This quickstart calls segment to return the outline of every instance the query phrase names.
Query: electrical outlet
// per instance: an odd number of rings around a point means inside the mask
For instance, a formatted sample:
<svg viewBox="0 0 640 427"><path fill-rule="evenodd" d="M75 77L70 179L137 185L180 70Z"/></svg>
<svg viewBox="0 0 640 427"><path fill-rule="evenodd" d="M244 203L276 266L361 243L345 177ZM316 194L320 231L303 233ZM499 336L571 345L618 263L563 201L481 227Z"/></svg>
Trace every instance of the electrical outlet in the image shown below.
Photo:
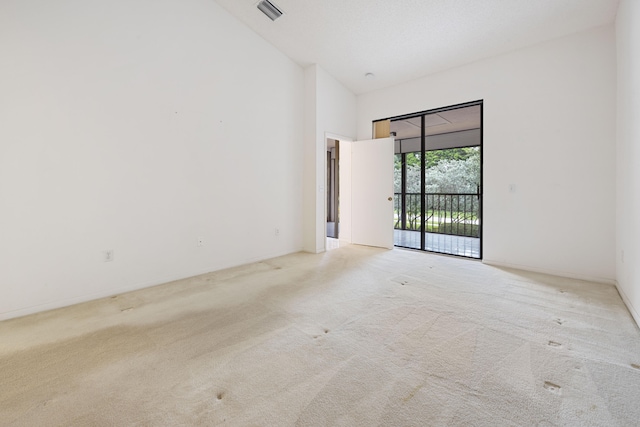
<svg viewBox="0 0 640 427"><path fill-rule="evenodd" d="M200 247L204 246L204 237L198 237L197 240L197 246Z"/></svg>
<svg viewBox="0 0 640 427"><path fill-rule="evenodd" d="M103 251L103 261L106 262L110 262L114 261L114 250L110 249L112 250L107 250Z"/></svg>

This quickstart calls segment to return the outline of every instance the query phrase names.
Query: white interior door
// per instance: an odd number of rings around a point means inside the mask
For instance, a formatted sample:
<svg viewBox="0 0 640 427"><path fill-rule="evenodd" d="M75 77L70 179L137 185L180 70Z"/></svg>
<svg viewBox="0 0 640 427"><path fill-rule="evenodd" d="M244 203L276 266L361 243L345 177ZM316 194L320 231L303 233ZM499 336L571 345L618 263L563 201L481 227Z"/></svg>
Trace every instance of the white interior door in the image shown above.
<svg viewBox="0 0 640 427"><path fill-rule="evenodd" d="M372 140L356 141L351 144L352 234L352 243L370 246L382 247L392 249L394 244L393 225L393 195L394 157L394 138L381 138Z"/></svg>

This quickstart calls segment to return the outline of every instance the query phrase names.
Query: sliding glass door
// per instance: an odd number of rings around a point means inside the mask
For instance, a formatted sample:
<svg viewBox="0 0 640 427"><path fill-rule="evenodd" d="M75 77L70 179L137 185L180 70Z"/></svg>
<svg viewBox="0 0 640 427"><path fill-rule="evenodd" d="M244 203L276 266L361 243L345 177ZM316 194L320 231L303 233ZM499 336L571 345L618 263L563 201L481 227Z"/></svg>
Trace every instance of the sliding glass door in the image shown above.
<svg viewBox="0 0 640 427"><path fill-rule="evenodd" d="M390 119L390 130L395 139L394 204L394 242L397 246L480 259L482 255L482 100Z"/></svg>

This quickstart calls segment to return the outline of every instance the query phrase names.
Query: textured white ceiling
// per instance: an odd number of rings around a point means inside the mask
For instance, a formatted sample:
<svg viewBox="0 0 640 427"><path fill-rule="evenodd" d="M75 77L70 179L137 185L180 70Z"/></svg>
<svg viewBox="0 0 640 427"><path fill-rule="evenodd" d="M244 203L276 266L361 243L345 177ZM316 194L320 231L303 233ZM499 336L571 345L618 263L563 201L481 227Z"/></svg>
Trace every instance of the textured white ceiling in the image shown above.
<svg viewBox="0 0 640 427"><path fill-rule="evenodd" d="M224 8L303 67L316 63L357 94L400 83L440 71L566 35L614 22L619 0L314 0L272 0L286 14L276 21L271 21L256 8L258 0L215 0ZM374 78L364 78L367 71L375 74Z"/></svg>

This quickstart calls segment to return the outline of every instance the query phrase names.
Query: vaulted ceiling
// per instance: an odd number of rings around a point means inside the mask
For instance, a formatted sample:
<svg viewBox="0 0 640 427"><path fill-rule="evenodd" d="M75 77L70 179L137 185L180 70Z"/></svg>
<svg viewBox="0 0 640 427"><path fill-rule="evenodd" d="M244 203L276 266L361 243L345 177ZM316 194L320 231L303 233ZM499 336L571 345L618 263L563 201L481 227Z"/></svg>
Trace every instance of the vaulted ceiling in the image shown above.
<svg viewBox="0 0 640 427"><path fill-rule="evenodd" d="M358 94L408 81L437 72L613 22L619 0L271 0L285 14L274 22L257 9L258 0L214 0L302 67L318 64L353 92ZM364 77L371 72L374 77Z"/></svg>

